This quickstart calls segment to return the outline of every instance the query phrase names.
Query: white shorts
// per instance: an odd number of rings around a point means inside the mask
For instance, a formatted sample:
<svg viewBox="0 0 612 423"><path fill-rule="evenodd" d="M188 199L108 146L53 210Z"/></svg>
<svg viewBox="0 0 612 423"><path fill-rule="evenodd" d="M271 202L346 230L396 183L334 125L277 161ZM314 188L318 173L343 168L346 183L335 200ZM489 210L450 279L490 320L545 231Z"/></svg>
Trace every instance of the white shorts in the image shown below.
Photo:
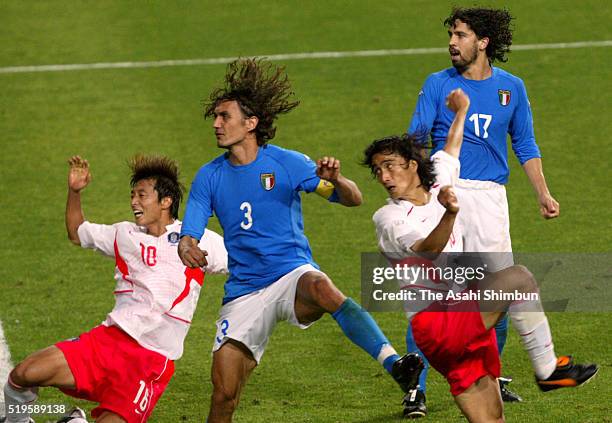
<svg viewBox="0 0 612 423"><path fill-rule="evenodd" d="M458 218L462 225L464 252L492 253L483 255L489 271L498 271L513 265L508 204L504 186L491 181L483 181L460 179L455 186L455 190L460 208Z"/></svg>
<svg viewBox="0 0 612 423"><path fill-rule="evenodd" d="M310 271L321 272L311 265L307 264L295 269L270 285L260 290L238 298L224 305L221 309L216 323L217 329L212 351L217 351L229 338L245 345L252 353L255 360L259 363L263 354L269 338L277 322L286 321L295 326L305 329L309 327L312 323L304 325L299 323L295 314L295 300L298 281L303 274Z"/></svg>

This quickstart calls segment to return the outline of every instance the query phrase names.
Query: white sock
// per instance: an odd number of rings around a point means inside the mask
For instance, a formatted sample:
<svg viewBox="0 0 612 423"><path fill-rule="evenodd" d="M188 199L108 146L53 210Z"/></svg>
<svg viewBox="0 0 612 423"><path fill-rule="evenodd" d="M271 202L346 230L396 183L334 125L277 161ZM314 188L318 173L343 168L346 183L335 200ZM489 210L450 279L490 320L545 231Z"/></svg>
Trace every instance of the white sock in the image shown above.
<svg viewBox="0 0 612 423"><path fill-rule="evenodd" d="M19 406L30 404L36 401L38 397L37 393L39 388L31 388L21 389L11 381L10 377L4 388L4 391L6 423L30 423L30 413L25 412L9 413L7 412L12 409L14 410L25 411L19 409Z"/></svg>
<svg viewBox="0 0 612 423"><path fill-rule="evenodd" d="M554 347L551 333L547 318L541 308L541 304L534 305L533 301L527 302L511 303L508 313L513 325L521 337L524 349L526 350L530 358L536 377L541 380L547 379L555 371L557 359L554 351Z"/></svg>

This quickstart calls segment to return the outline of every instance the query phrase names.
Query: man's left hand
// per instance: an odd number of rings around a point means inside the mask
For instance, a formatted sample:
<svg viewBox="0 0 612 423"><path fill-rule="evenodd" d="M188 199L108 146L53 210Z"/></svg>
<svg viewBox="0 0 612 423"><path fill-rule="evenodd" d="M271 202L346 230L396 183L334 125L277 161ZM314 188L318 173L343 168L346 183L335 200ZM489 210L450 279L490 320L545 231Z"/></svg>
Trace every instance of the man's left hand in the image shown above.
<svg viewBox="0 0 612 423"><path fill-rule="evenodd" d="M335 182L340 176L340 160L330 157L326 156L316 161L317 169L316 174L321 178L331 182Z"/></svg>
<svg viewBox="0 0 612 423"><path fill-rule="evenodd" d="M560 213L559 203L548 193L539 196L540 210L542 216L546 219L552 219L558 217Z"/></svg>

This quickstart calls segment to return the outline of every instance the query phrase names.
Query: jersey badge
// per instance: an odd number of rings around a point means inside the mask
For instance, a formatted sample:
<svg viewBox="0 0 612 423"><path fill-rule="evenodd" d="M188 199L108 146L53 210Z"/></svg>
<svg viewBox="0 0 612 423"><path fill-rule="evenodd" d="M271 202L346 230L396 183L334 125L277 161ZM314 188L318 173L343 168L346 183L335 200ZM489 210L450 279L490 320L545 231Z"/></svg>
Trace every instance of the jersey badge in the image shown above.
<svg viewBox="0 0 612 423"><path fill-rule="evenodd" d="M498 92L499 101L502 106L506 106L510 103L511 95L511 91L509 90L505 90L499 89Z"/></svg>
<svg viewBox="0 0 612 423"><path fill-rule="evenodd" d="M260 181L263 188L267 191L269 191L273 189L275 185L275 177L274 173L261 173L260 176Z"/></svg>
<svg viewBox="0 0 612 423"><path fill-rule="evenodd" d="M175 244L179 242L180 236L178 232L173 232L169 234L168 235L168 242L171 244Z"/></svg>

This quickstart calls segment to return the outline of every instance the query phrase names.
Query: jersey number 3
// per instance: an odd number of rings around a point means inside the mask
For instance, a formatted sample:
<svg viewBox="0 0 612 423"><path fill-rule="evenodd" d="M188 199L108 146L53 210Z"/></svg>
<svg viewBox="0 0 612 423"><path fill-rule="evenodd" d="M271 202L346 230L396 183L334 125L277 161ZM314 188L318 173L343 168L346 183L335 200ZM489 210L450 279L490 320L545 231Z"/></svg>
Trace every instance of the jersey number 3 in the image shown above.
<svg viewBox="0 0 612 423"><path fill-rule="evenodd" d="M245 212L244 213L244 220L240 224L241 228L245 230L247 230L251 228L253 223L252 212L252 208L250 203L248 202L243 202L240 206L240 210Z"/></svg>
<svg viewBox="0 0 612 423"><path fill-rule="evenodd" d="M488 138L488 129L491 123L492 119L492 115L473 113L469 118L469 122L473 122L475 135L484 139ZM483 133L481 136L480 119L485 120L482 127Z"/></svg>

